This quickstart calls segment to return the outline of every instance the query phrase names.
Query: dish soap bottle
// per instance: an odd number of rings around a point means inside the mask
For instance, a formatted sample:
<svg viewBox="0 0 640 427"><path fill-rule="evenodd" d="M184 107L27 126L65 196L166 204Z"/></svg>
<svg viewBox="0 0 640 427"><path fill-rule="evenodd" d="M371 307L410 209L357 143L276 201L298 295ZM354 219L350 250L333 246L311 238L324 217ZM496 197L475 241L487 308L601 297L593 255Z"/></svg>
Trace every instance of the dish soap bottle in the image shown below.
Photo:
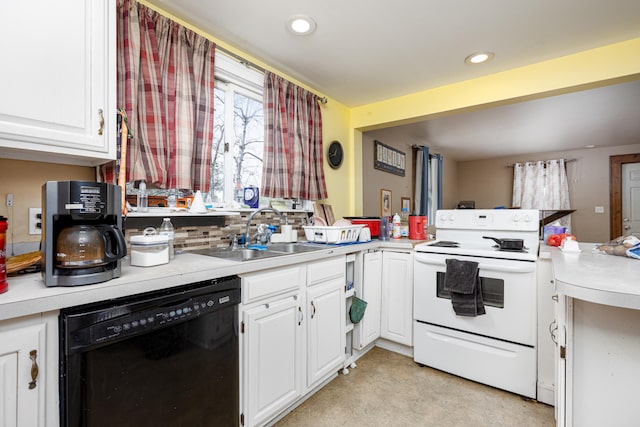
<svg viewBox="0 0 640 427"><path fill-rule="evenodd" d="M393 230L392 234L394 239L400 239L401 237L401 219L398 213L396 213L393 217L392 223L393 225Z"/></svg>
<svg viewBox="0 0 640 427"><path fill-rule="evenodd" d="M163 221L160 227L159 234L168 236L169 240L169 259L175 258L174 243L174 236L175 238L173 223L172 225L171 221L168 217L163 219Z"/></svg>
<svg viewBox="0 0 640 427"><path fill-rule="evenodd" d="M137 212L148 212L148 195L145 181L141 181L139 184L137 199Z"/></svg>

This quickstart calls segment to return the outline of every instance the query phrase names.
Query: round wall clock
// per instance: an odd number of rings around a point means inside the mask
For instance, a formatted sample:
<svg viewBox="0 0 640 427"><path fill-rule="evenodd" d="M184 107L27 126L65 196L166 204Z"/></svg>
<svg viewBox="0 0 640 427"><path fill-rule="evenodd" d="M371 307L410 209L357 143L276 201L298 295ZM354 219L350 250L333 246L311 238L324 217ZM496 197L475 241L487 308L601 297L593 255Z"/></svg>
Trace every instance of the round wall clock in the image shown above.
<svg viewBox="0 0 640 427"><path fill-rule="evenodd" d="M328 155L327 157L329 165L334 169L338 168L342 165L344 155L342 146L339 141L333 141L330 145L328 151Z"/></svg>

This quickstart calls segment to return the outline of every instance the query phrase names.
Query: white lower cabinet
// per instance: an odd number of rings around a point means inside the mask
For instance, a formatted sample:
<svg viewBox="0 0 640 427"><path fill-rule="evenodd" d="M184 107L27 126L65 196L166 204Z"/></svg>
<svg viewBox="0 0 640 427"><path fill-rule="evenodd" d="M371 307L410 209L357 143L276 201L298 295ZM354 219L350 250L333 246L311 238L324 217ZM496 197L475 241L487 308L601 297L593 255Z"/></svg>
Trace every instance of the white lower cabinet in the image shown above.
<svg viewBox="0 0 640 427"><path fill-rule="evenodd" d="M354 329L354 347L360 351L380 337L381 329L381 305L382 283L382 252L377 250L362 254L362 280L356 283L356 292L359 297L368 303L363 317L361 321Z"/></svg>
<svg viewBox="0 0 640 427"><path fill-rule="evenodd" d="M58 355L57 350L57 314L52 313L47 315L37 315L0 322L0 424L4 427L30 427L50 425L57 426L59 417L57 410L58 395L57 366Z"/></svg>
<svg viewBox="0 0 640 427"><path fill-rule="evenodd" d="M413 318L413 253L384 250L382 257L382 274L381 337L407 346L413 346L412 322Z"/></svg>
<svg viewBox="0 0 640 427"><path fill-rule="evenodd" d="M245 426L261 426L267 424L307 393L342 368L345 355L345 300L344 296L345 274L345 256L320 261L242 275L241 338L240 350L241 364L241 423Z"/></svg>
<svg viewBox="0 0 640 427"><path fill-rule="evenodd" d="M243 371L245 402L244 409L245 425L261 425L298 399L302 394L302 368L303 334L301 310L298 295L292 295L271 303L259 305L243 312L245 350Z"/></svg>
<svg viewBox="0 0 640 427"><path fill-rule="evenodd" d="M345 309L344 286L344 274L343 276L325 281L310 287L307 292L308 335L307 340L307 387L311 388L323 380L328 375L340 369L345 358L345 335L344 331L345 323L344 317Z"/></svg>

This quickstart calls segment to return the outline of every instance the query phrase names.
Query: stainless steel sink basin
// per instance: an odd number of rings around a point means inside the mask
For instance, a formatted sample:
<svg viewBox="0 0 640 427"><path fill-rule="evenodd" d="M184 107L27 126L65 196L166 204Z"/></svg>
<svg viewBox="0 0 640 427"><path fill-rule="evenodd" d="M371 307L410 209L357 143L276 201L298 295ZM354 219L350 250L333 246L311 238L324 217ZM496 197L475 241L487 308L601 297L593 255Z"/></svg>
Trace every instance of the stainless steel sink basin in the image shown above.
<svg viewBox="0 0 640 427"><path fill-rule="evenodd" d="M323 249L323 247L319 246L306 245L301 243L274 243L267 246L267 251L272 252L280 252L288 254L293 254L311 252L318 250Z"/></svg>
<svg viewBox="0 0 640 427"><path fill-rule="evenodd" d="M200 250L194 251L194 253L236 261L244 261L255 260L293 254L305 253L323 249L323 247L307 245L299 243L276 243L268 245L266 250L251 249L243 248L232 249L228 248L217 248Z"/></svg>
<svg viewBox="0 0 640 427"><path fill-rule="evenodd" d="M251 249L240 248L235 250L227 249L220 249L202 250L194 251L194 253L236 261L244 261L261 259L280 256L285 254L278 252L263 251Z"/></svg>

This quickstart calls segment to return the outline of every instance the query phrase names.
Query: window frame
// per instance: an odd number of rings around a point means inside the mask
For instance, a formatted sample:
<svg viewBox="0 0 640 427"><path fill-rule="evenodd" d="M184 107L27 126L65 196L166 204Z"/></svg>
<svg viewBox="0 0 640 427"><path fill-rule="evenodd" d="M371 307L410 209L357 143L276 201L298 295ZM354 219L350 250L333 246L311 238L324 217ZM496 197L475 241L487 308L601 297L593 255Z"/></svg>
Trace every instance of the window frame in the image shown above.
<svg viewBox="0 0 640 427"><path fill-rule="evenodd" d="M236 93L257 101L262 102L264 97L263 85L264 81L263 73L235 60L224 54L216 51L215 66L215 88L225 91L225 140L222 142L228 146L228 150L224 150L224 182L223 187L225 203L231 203L234 199L235 184L233 180L234 169L233 152L235 141L234 108L226 108L226 105L233 105L233 98Z"/></svg>

